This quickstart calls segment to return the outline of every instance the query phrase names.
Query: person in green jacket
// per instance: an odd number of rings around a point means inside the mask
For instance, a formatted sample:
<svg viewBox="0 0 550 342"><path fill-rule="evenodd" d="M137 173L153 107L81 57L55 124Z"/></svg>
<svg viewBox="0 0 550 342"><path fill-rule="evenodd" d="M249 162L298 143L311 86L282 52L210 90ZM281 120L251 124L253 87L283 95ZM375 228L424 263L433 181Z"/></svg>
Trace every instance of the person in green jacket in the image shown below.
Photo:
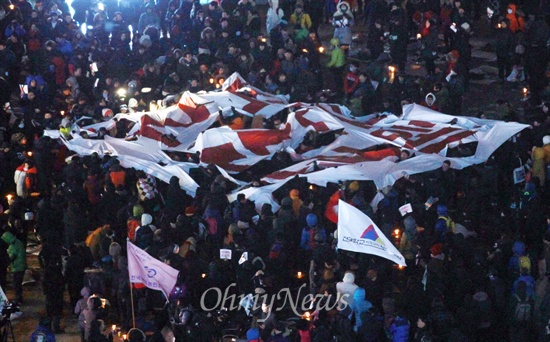
<svg viewBox="0 0 550 342"><path fill-rule="evenodd" d="M9 245L7 250L9 257L11 261L10 267L13 275L13 286L17 302L21 304L23 303L23 291L22 286L23 278L25 271L27 267L26 258L26 253L25 248L20 240L19 240L10 232L5 232L1 238L5 242Z"/></svg>
<svg viewBox="0 0 550 342"><path fill-rule="evenodd" d="M327 82L330 86L329 88L338 94L337 96L340 97L343 93L343 74L345 62L345 55L344 50L341 49L339 40L336 38L332 38L330 42L333 47L331 54L331 58L327 65L328 71L327 75L328 77Z"/></svg>

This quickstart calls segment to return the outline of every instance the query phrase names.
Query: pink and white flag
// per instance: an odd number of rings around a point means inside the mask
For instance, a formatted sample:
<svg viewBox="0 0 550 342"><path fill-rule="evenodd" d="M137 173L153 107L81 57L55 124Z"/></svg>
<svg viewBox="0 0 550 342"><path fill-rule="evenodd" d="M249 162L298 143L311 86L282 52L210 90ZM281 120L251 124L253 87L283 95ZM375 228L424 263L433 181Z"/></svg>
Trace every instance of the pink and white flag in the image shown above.
<svg viewBox="0 0 550 342"><path fill-rule="evenodd" d="M147 287L156 290L162 291L167 298L176 284L179 271L151 256L145 251L136 246L129 241L127 241L128 262L129 280L132 283L142 283Z"/></svg>

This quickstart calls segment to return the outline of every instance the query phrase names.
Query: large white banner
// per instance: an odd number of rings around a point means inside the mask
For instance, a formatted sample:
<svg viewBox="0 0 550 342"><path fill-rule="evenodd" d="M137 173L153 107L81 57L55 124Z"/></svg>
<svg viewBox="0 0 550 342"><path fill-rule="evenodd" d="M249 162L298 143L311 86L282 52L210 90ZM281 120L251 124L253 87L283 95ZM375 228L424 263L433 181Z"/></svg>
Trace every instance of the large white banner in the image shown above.
<svg viewBox="0 0 550 342"><path fill-rule="evenodd" d="M405 258L401 254L388 238L387 238L370 218L359 210L346 202L340 200L338 208L339 217L338 226L338 241L337 248L350 251L368 254L376 255L394 262L402 266L406 266Z"/></svg>

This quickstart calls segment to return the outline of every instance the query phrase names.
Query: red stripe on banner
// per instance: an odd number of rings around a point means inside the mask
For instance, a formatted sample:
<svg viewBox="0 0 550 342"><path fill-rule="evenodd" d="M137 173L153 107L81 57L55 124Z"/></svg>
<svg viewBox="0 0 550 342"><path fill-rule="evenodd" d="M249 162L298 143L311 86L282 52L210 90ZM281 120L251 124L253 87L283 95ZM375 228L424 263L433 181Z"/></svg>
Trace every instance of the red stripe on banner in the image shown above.
<svg viewBox="0 0 550 342"><path fill-rule="evenodd" d="M232 95L237 96L249 102L249 103L242 107L242 110L252 114L255 114L261 110L269 105L268 103L258 100L250 96L239 93L233 93L232 91Z"/></svg>
<svg viewBox="0 0 550 342"><path fill-rule="evenodd" d="M302 109L295 112L295 117L299 124L304 127L312 126L315 130L319 132L328 131L330 130L328 126L322 121L316 122L314 122L304 117L305 115L309 110L307 107L306 109Z"/></svg>
<svg viewBox="0 0 550 342"><path fill-rule="evenodd" d="M308 166L305 167L296 171L288 171L282 170L274 172L263 177L263 178L267 178L280 180L297 175L305 173L305 171L310 167Z"/></svg>
<svg viewBox="0 0 550 342"><path fill-rule="evenodd" d="M291 128L290 124L287 124L284 130L266 130L262 131L254 130L242 130L236 131L244 147L257 155L268 155L272 153L266 148L269 146L277 145L290 138L290 132Z"/></svg>
<svg viewBox="0 0 550 342"><path fill-rule="evenodd" d="M236 77L234 81L231 84L226 90L233 93L234 92L235 92L241 88L247 86L248 84L247 82L242 80L240 77Z"/></svg>
<svg viewBox="0 0 550 342"><path fill-rule="evenodd" d="M179 140L169 138L163 133L152 127L159 127L164 130L164 126L157 121L146 115L141 116L141 128L137 133L144 137L145 137L161 142L165 145L173 148L179 146L180 144Z"/></svg>
<svg viewBox="0 0 550 342"><path fill-rule="evenodd" d="M420 149L421 152L428 153L438 153L442 150L449 144L456 141L460 141L462 139L470 136L476 133L472 131L464 131L458 133L451 136L446 137L444 140L429 145Z"/></svg>
<svg viewBox="0 0 550 342"><path fill-rule="evenodd" d="M417 120L410 120L409 123L411 125L421 127L427 127L431 128L435 126L435 124L429 122Z"/></svg>
<svg viewBox="0 0 550 342"><path fill-rule="evenodd" d="M179 108L190 117L193 123L205 121L210 115L210 113L206 107L207 106L200 105L195 108L187 106L182 104L178 104Z"/></svg>
<svg viewBox="0 0 550 342"><path fill-rule="evenodd" d="M341 146L333 150L336 152L345 153L355 153L359 155L363 161L377 161L382 160L388 157L394 156L398 156L400 153L400 149L396 147L383 149L374 151L364 151L345 146Z"/></svg>
<svg viewBox="0 0 550 342"><path fill-rule="evenodd" d="M236 168L241 168L241 166L234 166L230 163L247 157L237 151L232 143L225 143L225 144L204 148L201 152L201 162L208 164L215 164L225 169L229 170L233 170ZM242 170L248 167L250 166L242 166Z"/></svg>

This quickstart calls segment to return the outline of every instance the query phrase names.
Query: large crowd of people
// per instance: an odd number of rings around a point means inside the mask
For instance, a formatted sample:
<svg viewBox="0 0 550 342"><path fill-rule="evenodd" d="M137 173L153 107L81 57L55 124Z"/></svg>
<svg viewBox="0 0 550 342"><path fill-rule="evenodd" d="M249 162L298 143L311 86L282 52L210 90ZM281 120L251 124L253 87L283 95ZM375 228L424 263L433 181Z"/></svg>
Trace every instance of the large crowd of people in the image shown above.
<svg viewBox="0 0 550 342"><path fill-rule="evenodd" d="M67 328L64 317L77 316L82 341L95 342L120 338L107 327L115 323L129 341L211 341L230 329L236 337L252 341L534 341L550 341L550 296L547 264L550 260L550 193L546 182L550 177L550 123L546 98L549 27L544 16L549 11L537 2L490 1L485 5L479 1L357 1L269 0L267 5L256 5L253 0L224 0L204 4L190 0L74 2L69 5L62 0L18 0L0 4L0 191L5 199L0 220L0 285L17 305L27 305L22 285L27 269L26 245L36 238L40 244L41 285L45 298L45 314L31 340L52 341ZM43 135L44 130L69 130L77 120L99 123L119 113L129 114L176 102L183 91L216 91L236 71L252 86L295 103L333 102L348 105L356 117L374 113L400 113L403 103L417 103L448 114L462 115L462 99L469 89L472 25L484 26L492 40L500 82L527 82L529 93L522 119L532 125L502 145L485 163L455 171L447 161L437 170L401 178L392 187L377 190L372 182L350 180L322 188L295 178L273 194L281 207L276 213L268 203L260 209L242 193L231 203L226 196L236 187L213 165L200 165L190 174L200 187L194 198L182 190L175 175L167 184L142 171L123 167L115 155L75 155L60 142ZM334 193L372 218L407 260L405 269L377 256L337 250L336 224L325 216L326 207ZM236 295L276 295L282 289L303 286L321 302L341 301L337 295L349 295L343 310L304 310L302 319L292 322L295 313L287 308L277 311L279 301L250 310L223 311L213 298L202 296L207 289L216 287ZM181 272L170 298L139 284L129 284L126 239ZM424 64L426 77L407 75L411 56ZM250 128L250 120L214 123L236 129ZM526 169L525 181L515 183L513 175L518 167ZM368 204L379 191L385 196L375 209ZM220 248L232 250L231 260L219 260ZM397 208L409 202L413 211L402 217ZM509 108L501 110L503 119L518 118ZM260 185L258 176L247 175L253 186ZM197 164L196 155L188 154L184 159ZM275 162L289 161L282 151ZM104 129L95 140L114 133ZM204 306L221 310L206 314ZM125 129L119 129L116 138L124 138Z"/></svg>

